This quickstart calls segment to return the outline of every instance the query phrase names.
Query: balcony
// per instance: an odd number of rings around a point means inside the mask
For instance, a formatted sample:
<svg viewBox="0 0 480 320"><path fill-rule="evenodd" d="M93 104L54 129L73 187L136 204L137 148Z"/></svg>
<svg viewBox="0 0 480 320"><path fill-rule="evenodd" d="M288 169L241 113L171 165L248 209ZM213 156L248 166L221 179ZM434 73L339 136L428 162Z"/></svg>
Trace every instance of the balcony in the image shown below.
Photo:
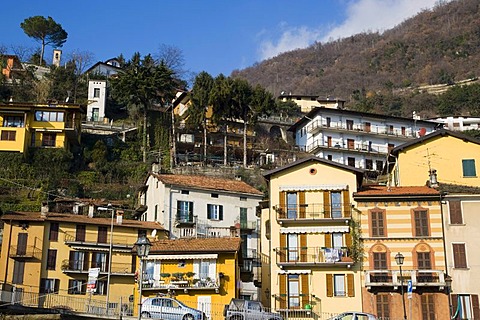
<svg viewBox="0 0 480 320"><path fill-rule="evenodd" d="M351 205L337 204L311 203L306 204L288 205L279 206L279 205L274 206L277 220L280 224L300 222L300 223L309 222L325 222L339 220L343 222L351 217L352 209Z"/></svg>
<svg viewBox="0 0 480 320"><path fill-rule="evenodd" d="M42 254L42 250L33 245L27 245L26 247L10 246L9 257L16 260L26 261L24 260L41 260Z"/></svg>
<svg viewBox="0 0 480 320"><path fill-rule="evenodd" d="M353 259L349 256L349 252L348 248L307 247L297 248L284 248L278 247L273 250L276 252L276 263L280 266L332 266L336 265L345 266L350 266L354 263Z"/></svg>
<svg viewBox="0 0 480 320"><path fill-rule="evenodd" d="M61 266L63 273L76 274L88 274L90 268L99 268L101 273L108 273L108 262L100 263L93 262L89 263L85 263L83 260L71 260L67 259L62 261L62 265ZM118 275L133 276L135 272L134 267L131 263L120 263L112 262L111 267L111 274Z"/></svg>
<svg viewBox="0 0 480 320"><path fill-rule="evenodd" d="M96 248L103 248L108 250L110 243L110 234L104 239L100 240L98 232L86 232L83 236L78 236L74 233L64 232L64 243L74 248L79 246L83 249L88 250L89 247ZM133 249L133 246L137 239L135 235L125 235L115 234L114 230L112 241L113 248L118 249L124 249L129 250Z"/></svg>
<svg viewBox="0 0 480 320"><path fill-rule="evenodd" d="M438 290L443 290L446 284L445 281L445 273L441 270L402 270L403 280L403 285L406 286L408 281L412 280L412 286L414 290L421 287L429 287L438 288ZM370 289L390 287L396 288L400 286L402 281L399 270L369 270L365 272L365 286Z"/></svg>
<svg viewBox="0 0 480 320"><path fill-rule="evenodd" d="M357 153L365 153L370 154L381 155L388 154L389 150L388 146L380 145L370 145L367 143L356 142L352 145L348 146L349 145L345 146L343 142L336 142L329 145L328 142L325 142L317 140L312 143L306 146L306 151L310 153L314 153L319 150L342 151Z"/></svg>
<svg viewBox="0 0 480 320"><path fill-rule="evenodd" d="M188 293L188 290L201 290L206 291L213 290L218 293L220 287L220 283L219 279L204 278L184 279L176 279L171 277L163 278L161 280L152 278L152 275L144 275L143 284L142 286L143 290L150 291L158 290L162 291L181 290Z"/></svg>
<svg viewBox="0 0 480 320"><path fill-rule="evenodd" d="M233 227L215 227L208 225L204 225L197 222L197 226L191 227L178 227L173 229L173 234L178 238L210 238L231 237L236 237L237 235L236 229Z"/></svg>

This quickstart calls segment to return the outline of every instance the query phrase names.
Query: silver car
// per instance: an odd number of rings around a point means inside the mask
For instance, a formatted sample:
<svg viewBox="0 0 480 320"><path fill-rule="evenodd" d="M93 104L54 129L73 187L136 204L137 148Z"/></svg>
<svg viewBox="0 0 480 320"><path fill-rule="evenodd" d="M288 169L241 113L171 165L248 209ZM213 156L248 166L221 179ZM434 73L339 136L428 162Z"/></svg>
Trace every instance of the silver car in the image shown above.
<svg viewBox="0 0 480 320"><path fill-rule="evenodd" d="M166 320L205 320L205 315L202 311L191 308L179 301L171 298L163 297L147 298L142 304L142 309L141 316L145 318L160 318Z"/></svg>
<svg viewBox="0 0 480 320"><path fill-rule="evenodd" d="M348 311L350 312L345 312L331 318L328 320L377 320L376 316L372 314L362 312Z"/></svg>

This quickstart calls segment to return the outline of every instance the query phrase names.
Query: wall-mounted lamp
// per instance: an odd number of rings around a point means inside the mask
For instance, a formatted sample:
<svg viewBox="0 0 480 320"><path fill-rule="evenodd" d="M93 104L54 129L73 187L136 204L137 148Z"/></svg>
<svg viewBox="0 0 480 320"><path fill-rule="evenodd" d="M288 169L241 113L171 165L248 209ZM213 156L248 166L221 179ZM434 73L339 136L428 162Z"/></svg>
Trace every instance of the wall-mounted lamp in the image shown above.
<svg viewBox="0 0 480 320"><path fill-rule="evenodd" d="M223 279L225 276L226 275L222 272L219 272L219 279Z"/></svg>

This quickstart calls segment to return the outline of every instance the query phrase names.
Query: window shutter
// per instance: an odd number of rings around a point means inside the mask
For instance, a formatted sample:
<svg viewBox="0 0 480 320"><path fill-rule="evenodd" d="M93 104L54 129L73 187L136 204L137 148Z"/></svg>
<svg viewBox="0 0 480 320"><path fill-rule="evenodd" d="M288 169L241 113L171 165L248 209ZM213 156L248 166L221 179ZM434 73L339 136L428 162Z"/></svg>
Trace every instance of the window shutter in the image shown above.
<svg viewBox="0 0 480 320"><path fill-rule="evenodd" d="M276 253L279 254L280 262L285 262L286 260L287 255L286 254L287 250L286 247L287 239L287 235L285 234L280 234L280 245L279 252Z"/></svg>
<svg viewBox="0 0 480 320"><path fill-rule="evenodd" d="M333 274L326 274L326 287L327 297L333 297Z"/></svg>
<svg viewBox="0 0 480 320"><path fill-rule="evenodd" d="M454 259L454 267L457 268L465 268L467 267L466 258L465 245L463 244L452 244L453 253Z"/></svg>
<svg viewBox="0 0 480 320"><path fill-rule="evenodd" d="M74 261L74 251L70 251L69 256L69 269L73 269Z"/></svg>
<svg viewBox="0 0 480 320"><path fill-rule="evenodd" d="M219 220L223 220L223 205L219 205Z"/></svg>
<svg viewBox="0 0 480 320"><path fill-rule="evenodd" d="M472 307L474 315L474 319L480 319L480 315L479 302L478 295L473 294L472 296L471 294L472 306Z"/></svg>
<svg viewBox="0 0 480 320"><path fill-rule="evenodd" d="M207 219L212 219L212 213L211 215L212 209L211 207L213 206L211 204L207 204Z"/></svg>
<svg viewBox="0 0 480 320"><path fill-rule="evenodd" d="M286 196L286 192L283 191L279 193L279 203L278 214L277 218L285 218L286 216L286 208L285 204Z"/></svg>
<svg viewBox="0 0 480 320"><path fill-rule="evenodd" d="M46 289L45 291L45 284L46 280L45 278L41 278L40 283L40 293L45 293Z"/></svg>
<svg viewBox="0 0 480 320"><path fill-rule="evenodd" d="M354 275L352 274L347 274L347 296L349 297L353 297L355 296L354 283Z"/></svg>
<svg viewBox="0 0 480 320"><path fill-rule="evenodd" d="M301 276L300 274L301 284L301 289L300 293L302 294L302 302L301 306L302 308L306 305L310 303L309 285L308 278L309 277L308 274L302 274Z"/></svg>
<svg viewBox="0 0 480 320"><path fill-rule="evenodd" d="M328 233L326 233L325 236L325 247L327 248L331 248L332 246L332 234Z"/></svg>
<svg viewBox="0 0 480 320"><path fill-rule="evenodd" d="M83 270L88 271L89 267L89 254L88 252L84 252L84 257Z"/></svg>
<svg viewBox="0 0 480 320"><path fill-rule="evenodd" d="M176 216L176 220L180 220L181 214L181 201L177 200L177 205Z"/></svg>
<svg viewBox="0 0 480 320"><path fill-rule="evenodd" d="M326 218L330 218L331 214L329 213L331 212L330 207L330 194L328 191L324 191L323 193L324 211L324 217Z"/></svg>
<svg viewBox="0 0 480 320"><path fill-rule="evenodd" d="M59 292L60 280L58 279L54 279L54 292L58 294Z"/></svg>
<svg viewBox="0 0 480 320"><path fill-rule="evenodd" d="M301 234L299 235L300 247L300 261L302 262L306 262L308 261L307 250L307 235L305 234Z"/></svg>
<svg viewBox="0 0 480 320"><path fill-rule="evenodd" d="M305 204L306 198L305 193L306 192L302 191L298 193L299 199L299 210L300 210L299 214L299 218L306 218L306 202Z"/></svg>
<svg viewBox="0 0 480 320"><path fill-rule="evenodd" d="M212 280L216 280L217 279L216 272L216 259L210 259L209 262L209 276Z"/></svg>
<svg viewBox="0 0 480 320"><path fill-rule="evenodd" d="M351 213L350 198L349 190L344 190L343 192L342 190L343 196L343 206L344 216L347 217L351 217Z"/></svg>
<svg viewBox="0 0 480 320"><path fill-rule="evenodd" d="M454 201L450 200L449 203L450 225L451 224L462 224L463 222L461 208L461 201L456 200Z"/></svg>
<svg viewBox="0 0 480 320"><path fill-rule="evenodd" d="M454 315L456 313L458 306L458 299L457 301L458 297L457 294L451 294L452 311Z"/></svg>
<svg viewBox="0 0 480 320"><path fill-rule="evenodd" d="M196 278L200 278L200 260L196 259L193 262L193 271L195 274Z"/></svg>
<svg viewBox="0 0 480 320"><path fill-rule="evenodd" d="M287 275L285 274L280 274L279 277L279 297L278 297L280 304L280 309L287 309L287 299L288 295L287 288Z"/></svg>
<svg viewBox="0 0 480 320"><path fill-rule="evenodd" d="M346 233L345 236L345 245L349 250L352 245L352 235L350 233Z"/></svg>
<svg viewBox="0 0 480 320"><path fill-rule="evenodd" d="M189 202L188 211L189 209L189 221L192 222L193 222L193 210L194 204L193 202Z"/></svg>

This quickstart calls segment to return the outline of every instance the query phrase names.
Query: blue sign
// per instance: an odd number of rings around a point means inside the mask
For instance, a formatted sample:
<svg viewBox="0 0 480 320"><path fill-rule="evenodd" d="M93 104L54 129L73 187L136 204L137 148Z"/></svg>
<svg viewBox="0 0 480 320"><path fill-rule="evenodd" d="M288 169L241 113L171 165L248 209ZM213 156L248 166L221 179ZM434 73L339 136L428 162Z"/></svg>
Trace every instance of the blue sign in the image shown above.
<svg viewBox="0 0 480 320"><path fill-rule="evenodd" d="M409 280L407 282L407 296L410 300L412 297L412 288L413 290L412 282L413 281Z"/></svg>

